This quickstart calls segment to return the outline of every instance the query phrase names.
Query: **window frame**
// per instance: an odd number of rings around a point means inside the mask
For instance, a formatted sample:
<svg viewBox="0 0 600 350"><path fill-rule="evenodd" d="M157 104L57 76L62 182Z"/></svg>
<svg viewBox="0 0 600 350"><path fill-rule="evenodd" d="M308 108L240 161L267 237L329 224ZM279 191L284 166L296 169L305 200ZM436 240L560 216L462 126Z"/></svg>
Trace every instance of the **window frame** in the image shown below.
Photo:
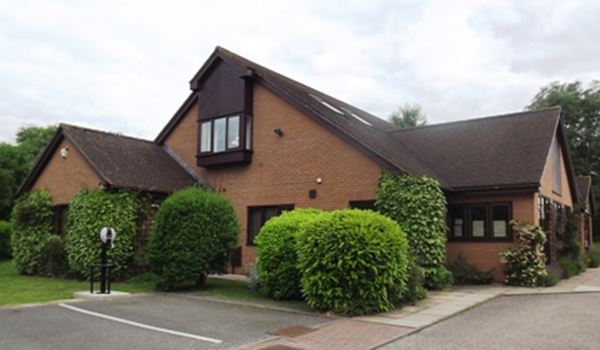
<svg viewBox="0 0 600 350"><path fill-rule="evenodd" d="M493 207L503 206L507 207L508 213L507 223L511 221L513 217L513 209L512 202L489 202L481 203L453 203L448 205L447 222L447 238L449 242L509 242L513 241L513 233L510 225L507 226L507 233L505 237L494 237L493 216ZM485 207L484 229L484 233L483 237L474 237L472 234L472 220L471 209L477 207ZM454 233L452 210L458 208L462 208L465 222L463 224L463 237L456 237Z"/></svg>
<svg viewBox="0 0 600 350"><path fill-rule="evenodd" d="M283 211L287 211L295 209L295 204L281 204L279 205L269 205L249 206L247 207L246 240L246 246L255 246L254 240L264 225L268 221L266 218L266 211L269 209L276 209L279 213L276 215L269 218L275 217L281 215ZM261 216L260 220L261 222L258 232L250 232L253 225L251 212L259 209Z"/></svg>
<svg viewBox="0 0 600 350"><path fill-rule="evenodd" d="M67 228L69 205L67 204L61 204L53 206L53 228L52 233L61 237L65 236L67 232Z"/></svg>
<svg viewBox="0 0 600 350"><path fill-rule="evenodd" d="M242 150L250 150L252 143L252 135L253 129L248 132L246 130L246 120L253 117L251 115L241 112L237 112L199 120L200 127L200 131L198 134L198 155L202 156L207 155L214 155L225 154L229 152L234 152ZM215 121L220 120L221 119L225 119L225 131L224 135L225 141L225 148L221 151L214 151L215 135ZM234 118L238 117L238 147L228 147L229 131L230 119ZM202 141L203 143L202 126L206 123L210 123L210 151L202 151Z"/></svg>

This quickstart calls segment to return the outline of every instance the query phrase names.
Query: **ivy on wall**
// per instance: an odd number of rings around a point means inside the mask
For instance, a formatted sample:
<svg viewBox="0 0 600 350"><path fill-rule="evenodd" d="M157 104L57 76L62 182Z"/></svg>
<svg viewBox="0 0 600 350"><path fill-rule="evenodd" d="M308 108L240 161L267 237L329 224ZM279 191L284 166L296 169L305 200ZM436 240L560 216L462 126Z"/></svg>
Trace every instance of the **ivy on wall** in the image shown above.
<svg viewBox="0 0 600 350"><path fill-rule="evenodd" d="M447 203L443 192L437 180L427 177L417 177L407 174L399 175L389 172L383 172L379 179L376 206L376 210L398 222L406 233L409 241L410 252L418 265L424 269L424 285L429 288L436 289L443 288L453 283L452 275L445 267L446 218Z"/></svg>
<svg viewBox="0 0 600 350"><path fill-rule="evenodd" d="M117 276L124 276L133 260L134 242L142 202L137 194L129 192L113 192L82 190L73 199L69 208L68 219L66 249L69 267L70 271L78 277L88 277L91 266L98 263L100 258L101 246L99 238L99 232L103 226L113 227L117 234L114 246L108 253L109 258L115 266L112 271Z"/></svg>
<svg viewBox="0 0 600 350"><path fill-rule="evenodd" d="M13 228L13 233L11 238L12 254L17 270L21 274L25 274L30 275L39 274L41 270L42 252L46 244L52 233L53 213L51 195L46 191L36 191L34 192L26 193L17 200L11 214L11 220Z"/></svg>

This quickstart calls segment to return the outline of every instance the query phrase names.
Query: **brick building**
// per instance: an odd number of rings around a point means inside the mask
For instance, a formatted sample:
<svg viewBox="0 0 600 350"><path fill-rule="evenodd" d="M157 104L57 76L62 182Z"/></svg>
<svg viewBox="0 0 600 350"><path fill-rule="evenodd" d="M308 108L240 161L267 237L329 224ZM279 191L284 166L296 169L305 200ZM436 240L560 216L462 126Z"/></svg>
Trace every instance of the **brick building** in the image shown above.
<svg viewBox="0 0 600 350"><path fill-rule="evenodd" d="M197 183L223 193L233 202L242 226L238 256L234 265L236 272L244 272L255 259L254 237L267 219L291 208L312 207L328 210L351 207L372 208L376 193L378 177L383 170L436 178L440 182L449 203L447 257L452 261L460 252L482 268L494 268L499 281L503 276L498 252L514 242L508 222L514 220L541 224L550 235L549 254L551 262L556 259L556 247L553 243L564 224L564 214L583 199L588 207L581 235L582 242L591 242L592 193L577 184L558 107L406 129L401 129L373 115L270 70L222 48L217 48L190 82L191 93L153 142L63 124L18 192L45 188L50 191L56 206L63 210L80 188L133 189L164 196L177 189Z"/></svg>

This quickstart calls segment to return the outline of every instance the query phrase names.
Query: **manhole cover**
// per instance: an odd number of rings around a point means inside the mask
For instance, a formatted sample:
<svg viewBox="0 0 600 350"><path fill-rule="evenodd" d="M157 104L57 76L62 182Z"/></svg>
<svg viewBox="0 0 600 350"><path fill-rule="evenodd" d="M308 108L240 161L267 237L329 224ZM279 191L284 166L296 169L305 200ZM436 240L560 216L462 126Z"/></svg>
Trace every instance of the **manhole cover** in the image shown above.
<svg viewBox="0 0 600 350"><path fill-rule="evenodd" d="M312 332L316 331L316 329L304 326L296 325L292 325L294 326L290 326L277 329L271 332L270 333L270 334L282 336L291 337L291 338L296 337Z"/></svg>

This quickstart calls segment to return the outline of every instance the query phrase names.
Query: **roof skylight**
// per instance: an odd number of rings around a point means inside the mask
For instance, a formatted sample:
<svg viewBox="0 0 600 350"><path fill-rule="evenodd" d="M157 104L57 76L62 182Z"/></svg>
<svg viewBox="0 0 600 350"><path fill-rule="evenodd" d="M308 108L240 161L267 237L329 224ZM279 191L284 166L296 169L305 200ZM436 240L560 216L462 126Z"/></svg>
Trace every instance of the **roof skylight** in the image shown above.
<svg viewBox="0 0 600 350"><path fill-rule="evenodd" d="M364 124L370 126L372 126L372 124L368 121L358 115L350 110L346 108L344 108L344 112L345 111L347 115L351 116Z"/></svg>
<svg viewBox="0 0 600 350"><path fill-rule="evenodd" d="M344 114L343 111L342 111L324 100L318 96L311 94L309 95L314 99L319 102L326 107L336 113L342 115Z"/></svg>

